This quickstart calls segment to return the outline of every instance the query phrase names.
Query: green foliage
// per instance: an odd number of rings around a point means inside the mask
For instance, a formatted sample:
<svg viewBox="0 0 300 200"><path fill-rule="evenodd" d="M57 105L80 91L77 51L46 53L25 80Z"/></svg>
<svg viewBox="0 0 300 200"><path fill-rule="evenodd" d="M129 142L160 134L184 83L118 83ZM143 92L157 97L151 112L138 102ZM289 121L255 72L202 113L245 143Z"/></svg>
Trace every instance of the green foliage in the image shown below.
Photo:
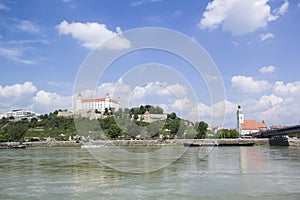
<svg viewBox="0 0 300 200"><path fill-rule="evenodd" d="M201 122L197 122L195 125L195 129L197 133L195 136L195 139L202 139L206 138L207 132L208 124L202 121Z"/></svg>
<svg viewBox="0 0 300 200"><path fill-rule="evenodd" d="M87 118L58 117L58 110L52 113L41 115L38 119L24 120L16 122L11 121L7 118L0 119L0 141L22 141L26 138L32 138L35 140L42 140L49 137L58 140L68 140L70 136L73 137L77 135L95 139L108 138L114 139L121 138L133 138L138 137L146 139L158 137L161 135L165 138L205 138L207 134L207 129L208 125L204 122L198 122L195 124L187 120L184 120L178 117L174 112L167 115L167 119L164 121L155 121L151 123L136 120L139 114L143 114L147 111L154 114L163 114L163 109L162 108L149 105L142 106L129 109L117 109L119 110L109 109L105 110L105 118L96 120L91 120ZM133 115L135 119L131 119ZM232 138L233 133L231 133Z"/></svg>
<svg viewBox="0 0 300 200"><path fill-rule="evenodd" d="M218 132L219 136L219 138L237 138L239 137L239 133L235 130L221 129L223 130L219 130Z"/></svg>
<svg viewBox="0 0 300 200"><path fill-rule="evenodd" d="M154 107L156 106L146 105L142 105L139 107L135 107L130 109L129 112L130 116L135 115L143 114L147 111L148 111L152 114L163 114L164 112L164 110L158 106Z"/></svg>

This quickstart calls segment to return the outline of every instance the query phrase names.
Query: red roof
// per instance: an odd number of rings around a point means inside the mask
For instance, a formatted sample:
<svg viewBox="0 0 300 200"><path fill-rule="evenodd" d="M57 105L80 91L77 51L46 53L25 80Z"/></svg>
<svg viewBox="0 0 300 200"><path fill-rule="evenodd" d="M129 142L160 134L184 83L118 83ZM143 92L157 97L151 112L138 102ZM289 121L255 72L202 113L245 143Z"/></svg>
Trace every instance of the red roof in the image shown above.
<svg viewBox="0 0 300 200"><path fill-rule="evenodd" d="M92 99L84 99L80 102L86 103L84 102L102 102L106 101L106 98L96 98ZM111 102L118 104L119 103L118 100L110 99L110 103Z"/></svg>
<svg viewBox="0 0 300 200"><path fill-rule="evenodd" d="M143 114L148 115L151 113L148 111L147 111Z"/></svg>
<svg viewBox="0 0 300 200"><path fill-rule="evenodd" d="M262 128L267 128L266 124L263 122L258 122L255 120L244 120L244 123L241 124L243 130L258 130Z"/></svg>
<svg viewBox="0 0 300 200"><path fill-rule="evenodd" d="M105 98L96 98L92 99L83 99L82 102L98 102L105 101Z"/></svg>

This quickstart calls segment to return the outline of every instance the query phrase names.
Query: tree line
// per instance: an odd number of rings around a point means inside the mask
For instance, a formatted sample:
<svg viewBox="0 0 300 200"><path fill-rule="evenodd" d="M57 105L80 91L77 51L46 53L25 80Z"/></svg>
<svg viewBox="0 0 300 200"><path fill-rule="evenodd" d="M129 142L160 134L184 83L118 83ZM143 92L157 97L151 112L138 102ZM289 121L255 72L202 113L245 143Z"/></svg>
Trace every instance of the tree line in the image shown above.
<svg viewBox="0 0 300 200"><path fill-rule="evenodd" d="M232 130L226 130L226 129L219 131L217 135L208 130L208 124L202 121L198 122L192 122L178 117L174 112L167 114L167 119L155 121L150 123L139 120L134 116L144 114L147 110L152 114L163 114L164 110L158 106L144 105L138 107L114 110L113 108L106 114L104 118L98 119L64 117L58 116L59 110L39 116L39 119L34 118L30 120L25 119L15 122L7 118L0 119L0 142L13 141L23 141L26 139L32 140L39 139L52 138L56 140L68 140L70 137L75 138L78 136L83 138L106 139L129 139L134 138L138 139L169 138L203 139L208 137L221 138L233 138L238 137L238 134Z"/></svg>

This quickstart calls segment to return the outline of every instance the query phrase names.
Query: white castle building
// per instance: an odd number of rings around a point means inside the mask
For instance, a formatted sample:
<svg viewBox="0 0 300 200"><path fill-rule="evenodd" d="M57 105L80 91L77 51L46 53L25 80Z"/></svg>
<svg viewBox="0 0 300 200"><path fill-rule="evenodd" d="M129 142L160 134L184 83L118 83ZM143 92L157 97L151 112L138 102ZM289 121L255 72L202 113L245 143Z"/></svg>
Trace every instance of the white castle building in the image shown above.
<svg viewBox="0 0 300 200"><path fill-rule="evenodd" d="M97 110L104 113L105 109L114 108L117 110L119 107L120 109L120 100L119 96L117 99L111 99L109 94L107 93L105 98L97 98L83 99L81 94L79 93L78 93L75 104L75 111L80 111Z"/></svg>

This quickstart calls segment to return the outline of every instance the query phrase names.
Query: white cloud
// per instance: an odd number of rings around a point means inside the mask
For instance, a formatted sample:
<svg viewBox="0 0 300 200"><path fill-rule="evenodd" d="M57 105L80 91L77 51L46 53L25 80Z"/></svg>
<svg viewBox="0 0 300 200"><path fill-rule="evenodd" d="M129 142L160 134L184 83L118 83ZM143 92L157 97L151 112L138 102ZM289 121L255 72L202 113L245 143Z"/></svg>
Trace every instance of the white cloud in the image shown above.
<svg viewBox="0 0 300 200"><path fill-rule="evenodd" d="M284 15L287 11L289 4L290 3L286 0L285 1L279 8L278 8L274 10L275 15Z"/></svg>
<svg viewBox="0 0 300 200"><path fill-rule="evenodd" d="M260 98L258 103L264 107L268 107L273 106L283 101L283 98L277 96L273 94L269 95L270 96L266 95L265 95Z"/></svg>
<svg viewBox="0 0 300 200"><path fill-rule="evenodd" d="M38 113L48 113L53 111L59 109L71 108L72 100L71 96L63 96L56 93L53 93L42 90L38 90L38 88L31 82L26 82L22 84L17 84L2 86L0 84L0 113L6 112L10 110L17 109L31 110Z"/></svg>
<svg viewBox="0 0 300 200"><path fill-rule="evenodd" d="M26 64L30 65L38 63L36 62L38 61L30 60L22 58L23 56L23 52L20 48L16 49L17 48L12 48L0 47L0 56L6 58L15 62Z"/></svg>
<svg viewBox="0 0 300 200"><path fill-rule="evenodd" d="M260 34L259 38L260 36L260 41L265 41L265 40L274 38L274 34L270 33L265 33L267 34Z"/></svg>
<svg viewBox="0 0 300 200"><path fill-rule="evenodd" d="M191 105L190 106L191 100L186 97L182 99L176 99L174 103L170 106L172 109L180 112L185 111L190 109Z"/></svg>
<svg viewBox="0 0 300 200"><path fill-rule="evenodd" d="M241 35L256 31L258 29L266 27L270 21L276 20L279 16L285 13L289 2L285 2L280 8L275 9L274 16L271 11L271 7L267 4L268 0L214 0L208 4L201 20L198 25L202 29L215 29L222 25L223 30L228 31L236 35Z"/></svg>
<svg viewBox="0 0 300 200"><path fill-rule="evenodd" d="M0 113L3 113L9 110L30 107L32 98L37 89L36 86L34 86L32 82L26 82L22 84L17 84L2 86L0 84Z"/></svg>
<svg viewBox="0 0 300 200"><path fill-rule="evenodd" d="M0 3L0 10L6 10L6 11L10 10L8 7L3 4Z"/></svg>
<svg viewBox="0 0 300 200"><path fill-rule="evenodd" d="M162 1L163 0L141 0L137 1L133 1L130 5L130 7L133 7L142 5L146 3L154 3Z"/></svg>
<svg viewBox="0 0 300 200"><path fill-rule="evenodd" d="M23 84L16 84L8 86L4 86L3 88L0 84L0 98L6 98L4 99L13 98L18 98L22 96L27 94L31 94L35 92L37 90L36 86L34 86L32 82L26 82Z"/></svg>
<svg viewBox="0 0 300 200"><path fill-rule="evenodd" d="M105 46L102 47L115 50L130 48L130 41L123 37L122 34L120 27L116 27L116 32L114 32L108 29L107 28L105 24L100 24L96 22L86 22L88 23L74 22L70 23L64 20L58 25L56 27L61 35L66 35L71 34L73 38L78 40L81 44L83 47L91 49L95 48L99 45L107 40L112 38L109 43L105 43Z"/></svg>
<svg viewBox="0 0 300 200"><path fill-rule="evenodd" d="M265 80L255 81L252 77L240 76L241 75L232 77L231 82L232 88L244 93L259 93L268 90L272 87L271 83Z"/></svg>
<svg viewBox="0 0 300 200"><path fill-rule="evenodd" d="M270 89L260 96L248 96L244 98L241 96L239 97L245 115L245 119L254 119L258 121L265 120L268 126L275 125L294 125L299 123L300 119L300 114L297 109L300 105L299 98L300 100L300 81L286 83L279 81L271 85ZM234 116L235 112L231 114Z"/></svg>
<svg viewBox="0 0 300 200"><path fill-rule="evenodd" d="M24 32L35 33L40 33L40 28L38 26L31 22L27 20L21 20L17 26L18 29L24 31Z"/></svg>
<svg viewBox="0 0 300 200"><path fill-rule="evenodd" d="M270 66L266 66L261 68L259 71L262 73L270 73L275 71L276 69L276 67L271 65Z"/></svg>
<svg viewBox="0 0 300 200"><path fill-rule="evenodd" d="M275 83L273 89L273 93L277 95L278 96L288 98L288 97L297 96L297 97L300 96L300 83L299 81L295 82L292 82L285 84L283 82L279 81Z"/></svg>
<svg viewBox="0 0 300 200"><path fill-rule="evenodd" d="M72 97L70 96L63 96L56 93L47 92L43 90L39 90L33 98L34 108L35 109L39 110L41 112L46 112L53 111L57 109L66 109L71 108L72 102Z"/></svg>
<svg viewBox="0 0 300 200"><path fill-rule="evenodd" d="M113 98L118 98L118 96L121 100L121 106L126 106L129 98L130 98L129 94L131 94L131 89L129 85L123 82L123 78L120 78L116 83L112 82L108 83L102 83L97 89L96 96L100 97L104 97L108 92Z"/></svg>

